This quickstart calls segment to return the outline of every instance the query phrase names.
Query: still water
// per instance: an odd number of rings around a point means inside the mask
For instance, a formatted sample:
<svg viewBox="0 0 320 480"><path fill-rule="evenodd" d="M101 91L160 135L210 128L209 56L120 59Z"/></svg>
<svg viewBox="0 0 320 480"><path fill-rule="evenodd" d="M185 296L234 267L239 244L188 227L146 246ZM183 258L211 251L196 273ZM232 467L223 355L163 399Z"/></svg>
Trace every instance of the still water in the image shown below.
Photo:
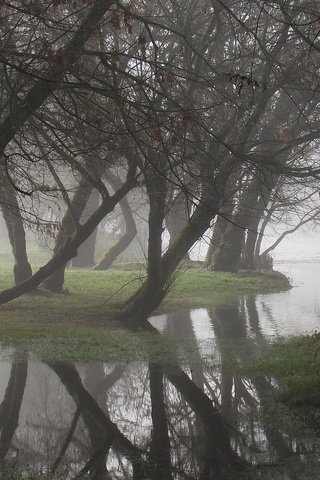
<svg viewBox="0 0 320 480"><path fill-rule="evenodd" d="M302 430L299 421L285 411L272 415L272 396L278 385L277 379L269 376L241 374L239 367L250 359L253 363L270 336L286 335L317 330L320 324L320 301L317 281L320 274L320 264L296 264L276 266L291 278L295 287L288 292L239 298L238 303L232 306L214 305L210 308L154 317L150 320L162 334L189 339L182 343L178 361L164 359L126 363L95 363L84 365L59 362L46 363L35 360L32 353L14 352L10 363L5 351L0 366L0 439L1 479L33 478L105 480L109 479L200 480L254 479L313 480L320 478L320 438L312 432Z"/></svg>

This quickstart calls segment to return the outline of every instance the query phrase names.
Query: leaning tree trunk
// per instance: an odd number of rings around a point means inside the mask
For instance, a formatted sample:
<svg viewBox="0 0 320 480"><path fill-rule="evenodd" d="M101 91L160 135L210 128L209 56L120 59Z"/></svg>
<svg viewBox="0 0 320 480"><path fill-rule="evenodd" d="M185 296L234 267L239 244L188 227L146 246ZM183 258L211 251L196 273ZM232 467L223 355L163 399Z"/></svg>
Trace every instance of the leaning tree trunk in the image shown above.
<svg viewBox="0 0 320 480"><path fill-rule="evenodd" d="M107 270L113 263L129 246L135 237L137 232L136 225L130 208L128 203L126 199L125 199L119 203L123 215L125 223L125 232L113 246L107 252L99 263L95 268L95 270Z"/></svg>
<svg viewBox="0 0 320 480"><path fill-rule="evenodd" d="M140 295L133 295L129 302L130 306L128 310L123 311L124 316L129 315L131 322L145 320L146 312L150 313L159 305L162 300L165 293L162 271L162 265L161 261L162 253L162 240L163 224L165 216L166 200L166 189L167 185L166 176L160 172L166 167L166 158L153 159L152 167L146 167L145 175L147 192L149 199L149 215L148 224L149 228L148 251L147 278L142 288L143 292L142 297L142 302ZM153 170L154 165L158 166L157 172ZM153 168L150 172L146 168Z"/></svg>
<svg viewBox="0 0 320 480"><path fill-rule="evenodd" d="M120 208L122 213L125 224L125 232L113 246L109 250L95 268L95 270L107 270L117 258L121 255L131 243L135 237L137 233L137 229L135 221L130 207L128 201L125 196L119 203ZM114 191L115 190L118 189L120 184L120 180L114 175L109 172L108 171L107 178Z"/></svg>
<svg viewBox="0 0 320 480"><path fill-rule="evenodd" d="M119 315L120 319L127 321L133 321L137 320L142 322L146 321L147 317L161 302L167 292L173 277L175 271L179 264L185 257L188 252L209 227L212 220L219 210L223 196L223 191L232 165L225 163L215 181L208 185L201 198L198 205L195 209L193 214L185 227L163 256L159 257L161 246L157 248L157 260L152 263L149 262L148 277L144 283L127 302L124 308ZM159 236L161 245L161 226L157 222L157 210L149 214L153 216L151 224L155 223L158 238L155 239L155 243L159 243ZM150 249L155 247L150 244L149 251L149 257L152 252ZM152 237L150 235L149 244Z"/></svg>
<svg viewBox="0 0 320 480"><path fill-rule="evenodd" d="M20 284L0 292L0 304L6 303L24 294L37 287L48 278L75 256L77 248L83 243L106 216L113 211L115 207L118 203L130 190L136 186L136 169L134 164L129 170L124 184L111 196L107 195L103 196L101 205L97 209L84 224L79 226L72 236L65 241L58 252L43 266L34 274Z"/></svg>
<svg viewBox="0 0 320 480"><path fill-rule="evenodd" d="M77 256L72 259L72 267L83 268L90 268L95 264L94 260L96 244L97 233L98 229L96 228L94 232L90 236L79 248L77 252ZM93 189L85 207L82 216L85 219L91 215L97 208L99 204L99 193L97 189Z"/></svg>
<svg viewBox="0 0 320 480"><path fill-rule="evenodd" d="M14 188L10 185L7 185L0 188L0 205L2 210L4 221L5 221L14 258L14 266L13 271L16 286L31 276L32 276L32 270L27 255L26 242L24 226Z"/></svg>
<svg viewBox="0 0 320 480"><path fill-rule="evenodd" d="M102 448L106 454L112 445L114 449L117 453L125 456L128 461L131 462L133 469L133 478L143 478L143 473L145 461L142 457L143 451L134 445L125 435L121 433L116 424L110 420L110 419L86 389L84 388L82 380L74 365L66 362L48 362L49 367L56 373L74 401L77 407L83 409L81 414L87 429L96 428L103 432L105 437L105 441Z"/></svg>
<svg viewBox="0 0 320 480"><path fill-rule="evenodd" d="M82 176L78 187L72 199L70 207L67 210L63 218L59 232L56 239L54 250L54 257L61 247L70 236L75 232L76 225L79 221L94 187ZM53 292L60 292L63 286L66 263L53 274L44 281L43 286Z"/></svg>

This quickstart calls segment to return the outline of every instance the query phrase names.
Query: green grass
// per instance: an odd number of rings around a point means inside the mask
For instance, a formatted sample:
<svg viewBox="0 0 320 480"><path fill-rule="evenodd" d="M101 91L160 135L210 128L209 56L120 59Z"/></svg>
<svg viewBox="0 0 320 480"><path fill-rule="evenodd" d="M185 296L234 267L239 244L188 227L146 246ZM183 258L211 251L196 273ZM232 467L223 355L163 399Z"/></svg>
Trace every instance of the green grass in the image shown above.
<svg viewBox="0 0 320 480"><path fill-rule="evenodd" d="M145 276L144 272L113 269L105 272L101 271L79 270L66 270L65 292L58 294L53 294L42 290L28 294L0 307L0 322L8 318L19 321L32 321L36 319L39 323L72 324L90 324L95 321L102 322L111 319L114 312L141 284ZM191 269L179 275L159 310L168 312L177 310L208 306L215 304L229 304L237 301L239 294L248 294L275 291L285 288L285 282L282 278L258 275L236 275L225 273L211 273L196 269ZM12 272L6 267L0 277L0 288L4 289L13 285Z"/></svg>
<svg viewBox="0 0 320 480"><path fill-rule="evenodd" d="M221 272L209 272L200 268L196 269L189 269L180 275L163 303L166 310L174 310L187 308L204 307L212 305L225 305L236 304L238 300L239 294L252 294L274 292L291 288L287 278L277 272L257 273L242 272L238 274L234 274Z"/></svg>
<svg viewBox="0 0 320 480"><path fill-rule="evenodd" d="M61 358L80 361L126 359L137 358L141 355L149 355L151 350L158 356L161 349L167 355L168 349L177 350L178 338L173 345L164 345L165 340L156 339L152 334L145 334L142 343L140 334L134 334L118 327L113 320L117 309L141 284L145 275L144 270L120 270L119 268L106 271L74 270L68 269L66 273L65 292L60 294L53 294L42 290L27 294L7 304L0 306L0 341L3 346L18 346L22 349L30 350L41 356L49 358ZM209 306L215 304L227 304L236 303L239 294L253 294L258 292L275 291L288 287L284 277L265 275L215 273L207 272L198 268L191 268L185 271L181 270L167 297L158 310L159 313ZM13 286L12 270L7 255L1 255L0 290ZM42 264L44 253L36 251L30 257L33 264ZM145 350L140 346L146 344Z"/></svg>
<svg viewBox="0 0 320 480"><path fill-rule="evenodd" d="M283 404L293 410L294 414L300 418L318 432L320 432L320 334L316 333L311 335L279 339L271 343L266 345L262 352L259 360L256 359L254 364L250 364L245 365L243 370L251 375L257 375L261 374L274 377L277 381L279 387L275 394L274 399L278 403Z"/></svg>

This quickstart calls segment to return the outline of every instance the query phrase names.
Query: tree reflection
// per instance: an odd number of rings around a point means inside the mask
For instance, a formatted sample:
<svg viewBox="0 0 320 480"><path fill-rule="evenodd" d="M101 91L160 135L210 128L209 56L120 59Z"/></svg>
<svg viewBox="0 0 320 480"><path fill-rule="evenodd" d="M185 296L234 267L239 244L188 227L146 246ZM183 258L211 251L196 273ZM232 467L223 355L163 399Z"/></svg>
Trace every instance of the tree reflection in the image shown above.
<svg viewBox="0 0 320 480"><path fill-rule="evenodd" d="M95 480L121 479L180 480L184 479L205 480L229 480L234 477L255 478L268 478L263 469L250 470L249 466L261 463L285 462L287 457L294 457L298 469L307 465L308 459L299 452L318 452L318 444L312 440L302 440L292 427L285 424L277 425L264 417L262 408L267 406L277 384L276 379L262 375L241 375L239 368L250 358L254 362L265 341L260 327L258 310L253 299L248 297L232 307L215 306L208 313L215 339L214 358L220 357L220 367L206 359L191 315L181 315L170 323L171 334L179 335L179 325L184 325L190 341L183 361L135 361L126 365L97 363L81 366L59 361L40 365L33 361L28 364L26 355L14 359L7 373L7 384L2 386L3 398L0 408L0 453L6 464L14 463L16 471L26 478L32 473L34 478L83 478ZM272 478L288 478L280 470L272 470Z"/></svg>
<svg viewBox="0 0 320 480"><path fill-rule="evenodd" d="M0 425L1 429L0 444L0 459L3 459L6 455L8 451L18 424L20 411L26 383L28 362L26 354L18 355L16 355L11 368L10 376L3 400L0 406Z"/></svg>
<svg viewBox="0 0 320 480"><path fill-rule="evenodd" d="M300 432L294 431L290 424L278 426L274 421L266 418L263 414L272 401L277 385L276 379L261 374L243 375L239 373L240 367L248 363L254 365L261 351L266 344L260 324L255 297L249 297L241 300L237 306L229 307L214 307L210 312L213 327L218 344L221 359L220 380L221 409L228 419L233 419L235 429L242 434L235 437L235 446L243 452L251 462L266 461L270 462L283 461L290 456L297 456L297 438ZM315 443L310 449L315 451L319 448ZM309 446L305 445L305 452L309 451Z"/></svg>

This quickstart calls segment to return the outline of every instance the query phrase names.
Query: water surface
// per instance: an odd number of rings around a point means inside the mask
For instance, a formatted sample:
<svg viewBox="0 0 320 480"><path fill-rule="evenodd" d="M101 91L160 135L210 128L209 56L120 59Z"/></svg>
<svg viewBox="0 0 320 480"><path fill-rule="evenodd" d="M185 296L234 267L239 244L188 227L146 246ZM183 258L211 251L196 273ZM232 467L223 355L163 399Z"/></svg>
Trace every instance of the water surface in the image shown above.
<svg viewBox="0 0 320 480"><path fill-rule="evenodd" d="M214 305L210 308L153 317L151 321L162 334L189 339L182 343L176 361L163 358L128 362L73 364L59 361L47 363L35 359L31 352L13 352L11 362L4 350L0 364L0 451L2 478L88 478L96 480L117 479L171 479L228 480L233 478L256 479L317 479L320 474L320 444L318 435L303 428L287 411L272 413L272 397L278 386L278 378L262 375L240 375L240 366L249 361L254 362L270 336L312 331L319 326L319 295L316 281L320 273L320 265L290 264L281 268L291 277L295 287L288 292L239 298L236 305Z"/></svg>

